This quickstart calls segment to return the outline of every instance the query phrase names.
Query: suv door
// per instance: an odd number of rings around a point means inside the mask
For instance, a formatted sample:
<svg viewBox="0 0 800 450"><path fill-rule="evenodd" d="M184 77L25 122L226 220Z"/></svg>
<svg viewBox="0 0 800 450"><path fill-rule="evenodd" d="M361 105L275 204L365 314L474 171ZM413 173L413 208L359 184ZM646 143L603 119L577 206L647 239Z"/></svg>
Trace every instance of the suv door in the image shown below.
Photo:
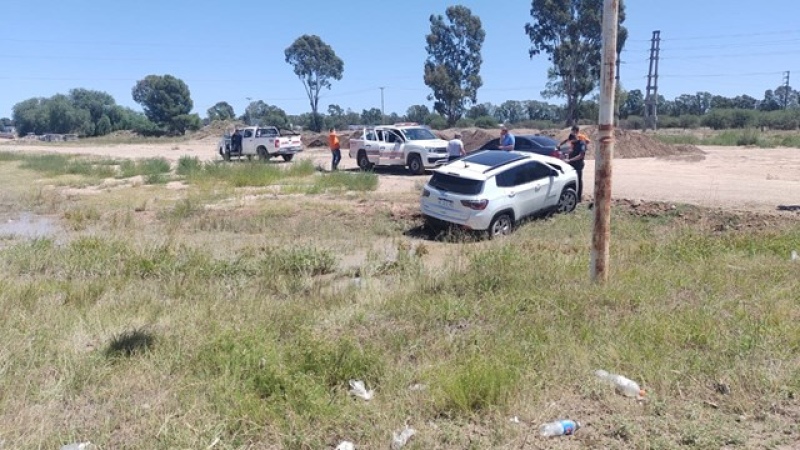
<svg viewBox="0 0 800 450"><path fill-rule="evenodd" d="M533 214L545 208L549 194L552 190L552 177L550 177L551 170L547 167L534 161L530 161L511 168L497 175L496 182L499 188L503 190L515 212L516 218L520 219Z"/></svg>

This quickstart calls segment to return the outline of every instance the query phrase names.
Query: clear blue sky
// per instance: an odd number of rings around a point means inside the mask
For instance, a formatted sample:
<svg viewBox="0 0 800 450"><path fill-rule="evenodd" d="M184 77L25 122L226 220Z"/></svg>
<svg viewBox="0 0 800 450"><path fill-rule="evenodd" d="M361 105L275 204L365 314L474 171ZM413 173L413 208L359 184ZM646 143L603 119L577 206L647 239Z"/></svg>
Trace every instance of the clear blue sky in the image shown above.
<svg viewBox="0 0 800 450"><path fill-rule="evenodd" d="M358 112L381 105L381 85L384 89L385 111L403 114L411 104L430 104L422 77L430 13L442 14L453 1L429 0L384 1L378 0L244 2L240 0L219 1L199 0L1 0L0 11L0 117L10 117L13 105L30 97L48 97L78 87L109 92L119 104L142 110L130 97L134 82L150 74L171 74L184 80L190 88L196 111L205 118L207 109L218 101L228 101L240 115L251 98L279 106L292 115L311 110L303 87L284 58L284 51L300 34L318 34L345 63L344 76L319 100L322 113L330 103ZM730 97L745 94L761 99L765 90L781 86L785 70L791 72L791 80L800 80L800 27L797 20L797 0L764 0L757 2L738 0L627 0L626 7L629 36L620 73L623 89L645 91L651 31L662 31L659 92L670 100L681 94L705 91ZM499 104L506 100L538 100L546 82L547 59L541 56L531 60L528 55L530 43L524 31L531 5L530 0L480 0L460 2L481 18L486 35L481 73L485 83L478 93L478 101Z"/></svg>

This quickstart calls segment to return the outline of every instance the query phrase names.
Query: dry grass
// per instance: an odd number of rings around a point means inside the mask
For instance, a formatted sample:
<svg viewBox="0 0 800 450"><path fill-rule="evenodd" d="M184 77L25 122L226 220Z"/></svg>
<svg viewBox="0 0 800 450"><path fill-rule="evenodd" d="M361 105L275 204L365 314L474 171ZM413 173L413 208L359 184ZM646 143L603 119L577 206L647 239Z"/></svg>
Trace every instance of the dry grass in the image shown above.
<svg viewBox="0 0 800 450"><path fill-rule="evenodd" d="M602 287L589 283L587 271L591 213L582 207L576 214L529 222L509 238L491 242L457 237L434 240L418 229L414 194L403 200L368 191L289 194L264 189L235 188L218 180L201 180L178 192L159 185L109 190L97 195L64 195L64 190L41 188L52 181L43 177L24 190L14 184L31 173L14 161L0 162L2 215L25 210L55 216L62 229L44 239L8 238L0 241L0 324L6 344L0 350L0 437L8 448L55 448L66 443L90 440L102 448L314 449L335 447L342 439L355 442L358 448L387 448L393 433L407 423L419 431L406 448L779 448L800 442L798 391L800 387L800 276L788 254L800 246L798 223L730 214L723 217L690 207L633 214L621 206L615 209L611 282ZM650 392L645 403L619 397L591 377L597 367L619 372L641 381ZM539 422L572 417L585 425L574 437L544 441L534 434ZM363 379L376 396L368 403L347 394L349 379ZM318 174L293 174L298 185L316 186Z"/></svg>

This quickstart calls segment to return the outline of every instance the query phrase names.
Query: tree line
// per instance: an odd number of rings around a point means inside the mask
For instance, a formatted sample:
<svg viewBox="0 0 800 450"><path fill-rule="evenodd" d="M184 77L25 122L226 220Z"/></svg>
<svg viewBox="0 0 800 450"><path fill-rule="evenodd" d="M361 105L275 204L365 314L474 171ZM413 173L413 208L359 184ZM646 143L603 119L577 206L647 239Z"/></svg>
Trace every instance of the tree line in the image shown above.
<svg viewBox="0 0 800 450"><path fill-rule="evenodd" d="M482 63L481 50L486 35L480 19L465 6L457 5L446 8L444 15L430 14L430 33L424 37L428 56L422 65L423 80L430 90L428 97L433 106L411 105L403 116L392 112L386 117L376 108L355 112L337 105L328 105L327 114L320 112L320 94L344 75L344 63L320 36L303 34L284 50L285 59L301 82L309 99L310 113L290 117L278 106L259 100L249 104L242 115L237 116L230 104L222 100L208 109L205 121L237 119L249 124L268 124L284 128L297 126L316 131L333 126L340 128L358 124L369 125L403 120L424 123L436 128L451 126L494 127L500 122L515 124L528 121L541 121L573 123L593 122L598 114L597 89L599 85L602 44L602 0L531 0L530 19L520 30L530 39L529 58L546 57L550 63L545 90L540 93L544 99L558 98L566 100L562 106L531 100L508 100L499 105L478 102L478 93L483 83L480 73ZM143 114L118 106L108 93L75 88L66 95L29 99L14 105L13 120L21 134L33 132L75 133L85 136L97 136L125 128L147 135L181 134L202 126L200 116L191 113L193 105L187 83L170 75L148 75L132 88L133 99L143 107ZM797 128L798 92L785 85L766 92L762 101L746 95L728 98L705 92L681 95L673 100L657 99L661 127L676 125L685 127L703 125L716 127L722 124ZM618 85L617 100L619 125L634 128L639 127L644 109L644 96L640 90L626 91ZM618 52L622 52L627 38L624 2L619 1Z"/></svg>

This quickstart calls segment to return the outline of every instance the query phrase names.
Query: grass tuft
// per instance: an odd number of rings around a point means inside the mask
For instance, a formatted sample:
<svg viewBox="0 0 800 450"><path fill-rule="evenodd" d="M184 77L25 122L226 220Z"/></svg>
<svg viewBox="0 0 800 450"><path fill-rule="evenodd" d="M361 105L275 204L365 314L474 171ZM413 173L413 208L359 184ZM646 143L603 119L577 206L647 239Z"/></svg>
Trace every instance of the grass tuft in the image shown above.
<svg viewBox="0 0 800 450"><path fill-rule="evenodd" d="M153 332L144 328L137 328L114 335L104 351L104 355L109 358L126 357L130 357L148 352L153 348L156 343L156 338Z"/></svg>

